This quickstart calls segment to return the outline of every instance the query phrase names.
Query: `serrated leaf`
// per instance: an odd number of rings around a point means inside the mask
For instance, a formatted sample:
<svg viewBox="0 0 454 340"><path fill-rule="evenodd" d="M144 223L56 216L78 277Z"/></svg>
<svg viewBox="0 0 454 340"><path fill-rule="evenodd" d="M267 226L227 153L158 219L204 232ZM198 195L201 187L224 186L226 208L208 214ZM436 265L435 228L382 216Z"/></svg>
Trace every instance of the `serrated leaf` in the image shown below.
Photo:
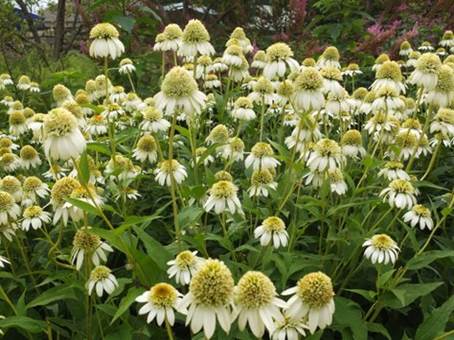
<svg viewBox="0 0 454 340"><path fill-rule="evenodd" d="M334 320L334 328L341 331L347 328L352 335L355 340L367 340L367 329L365 321L363 320L362 311L358 304L348 299L341 297L335 297L335 304L336 308L333 320Z"/></svg>
<svg viewBox="0 0 454 340"><path fill-rule="evenodd" d="M433 310L427 318L423 322L418 328L416 332L415 340L433 339L437 336L442 334L450 317L454 311L454 296L452 296L439 307Z"/></svg>
<svg viewBox="0 0 454 340"><path fill-rule="evenodd" d="M363 297L369 301L374 301L375 298L377 294L376 292L371 290L355 289L346 289L346 291L352 292L362 296Z"/></svg>
<svg viewBox="0 0 454 340"><path fill-rule="evenodd" d="M387 329L381 324L377 323L367 322L367 328L369 332L373 333L377 333L382 335L387 338L387 339L392 340L392 338Z"/></svg>

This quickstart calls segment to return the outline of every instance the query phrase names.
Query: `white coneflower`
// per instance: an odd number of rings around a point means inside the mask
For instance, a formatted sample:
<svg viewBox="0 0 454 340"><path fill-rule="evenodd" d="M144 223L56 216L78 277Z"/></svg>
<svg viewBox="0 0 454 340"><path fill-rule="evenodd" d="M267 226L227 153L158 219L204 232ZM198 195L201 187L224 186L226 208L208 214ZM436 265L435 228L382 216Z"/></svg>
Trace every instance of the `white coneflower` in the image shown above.
<svg viewBox="0 0 454 340"><path fill-rule="evenodd" d="M261 50L258 50L255 54L253 58L253 60L251 64L251 67L258 69L264 69L264 68L266 64L266 55L265 51Z"/></svg>
<svg viewBox="0 0 454 340"><path fill-rule="evenodd" d="M208 89L220 88L222 84L221 83L216 74L210 73L208 73L205 78L204 86Z"/></svg>
<svg viewBox="0 0 454 340"><path fill-rule="evenodd" d="M5 266L5 264L10 264L10 261L6 258L0 255L0 268L4 268Z"/></svg>
<svg viewBox="0 0 454 340"><path fill-rule="evenodd" d="M71 177L63 177L55 182L52 188L51 193L51 199L50 201L53 207L54 211L53 223L56 224L61 218L64 225L66 225L69 217L78 218L73 210L73 209L66 204L66 198L71 196L72 192L77 189L81 187L80 183L75 179Z"/></svg>
<svg viewBox="0 0 454 340"><path fill-rule="evenodd" d="M399 55L404 57L408 57L413 50L410 43L406 40L402 42L400 46Z"/></svg>
<svg viewBox="0 0 454 340"><path fill-rule="evenodd" d="M360 69L359 65L355 63L350 63L344 71L342 71L342 75L348 76L349 77L353 77L357 75L359 75L363 73Z"/></svg>
<svg viewBox="0 0 454 340"><path fill-rule="evenodd" d="M250 41L247 37L242 27L236 27L232 32L230 36L230 40L229 41L233 40L242 47L243 51L244 55L253 51L253 47ZM229 42L227 42L226 46L230 46Z"/></svg>
<svg viewBox="0 0 454 340"><path fill-rule="evenodd" d="M262 105L272 105L276 98L272 82L268 79L262 76L256 81L253 87L253 91L247 97L253 102L258 103Z"/></svg>
<svg viewBox="0 0 454 340"><path fill-rule="evenodd" d="M23 75L19 77L17 84L17 88L22 91L27 91L29 90L31 81L29 77L25 75Z"/></svg>
<svg viewBox="0 0 454 340"><path fill-rule="evenodd" d="M198 90L198 86L196 82L189 72L183 68L178 66L171 69L166 75L161 85L161 91L154 96L158 109L164 111L167 115L172 115L176 110L180 110L189 115L196 113L200 113L204 104L206 97L202 92Z"/></svg>
<svg viewBox="0 0 454 340"><path fill-rule="evenodd" d="M374 134L378 136L382 130L389 132L393 130L393 120L391 119L392 115L388 113L386 113L382 111L378 111L368 120L364 127L364 129L366 129L370 135Z"/></svg>
<svg viewBox="0 0 454 340"><path fill-rule="evenodd" d="M165 160L159 163L157 168L154 172L155 176L155 180L162 186L166 185L171 187L172 183L172 177L175 181L177 185L181 183L187 178L187 173L185 167L176 160L172 159L173 160Z"/></svg>
<svg viewBox="0 0 454 340"><path fill-rule="evenodd" d="M375 98L372 104L372 109L374 112L381 111L391 112L403 110L405 107L405 102L401 98L398 91L392 86L388 85L384 85L379 88L379 90L375 92Z"/></svg>
<svg viewBox="0 0 454 340"><path fill-rule="evenodd" d="M207 56L203 55L197 58L195 74L196 79L200 79L205 80L208 73L209 68L212 63L212 60L210 56Z"/></svg>
<svg viewBox="0 0 454 340"><path fill-rule="evenodd" d="M417 59L415 66L415 70L411 74L408 80L411 83L421 87L428 91L428 90L432 90L436 87L438 80L438 71L441 65L441 61L439 57L435 54L431 53L425 53Z"/></svg>
<svg viewBox="0 0 454 340"><path fill-rule="evenodd" d="M70 90L65 86L61 84L58 84L53 87L52 92L52 96L57 105L57 107L61 107L67 102L73 102L74 100Z"/></svg>
<svg viewBox="0 0 454 340"><path fill-rule="evenodd" d="M215 214L220 214L227 210L228 211L233 214L236 212L242 213L241 203L237 195L238 187L230 181L222 180L217 182L212 185L208 192L209 196L207 200L204 205L204 209L208 212L214 208Z"/></svg>
<svg viewBox="0 0 454 340"><path fill-rule="evenodd" d="M35 141L42 142L43 138L43 125L44 119L46 115L41 113L36 113L30 120L28 124L29 129L32 131L33 135L33 140Z"/></svg>
<svg viewBox="0 0 454 340"><path fill-rule="evenodd" d="M334 294L332 283L330 277L321 272L312 272L302 277L298 282L296 286L282 292L282 295L288 295L295 294L286 303L290 306L286 311L289 316L296 319L307 318L307 325L312 335L317 328L323 329L332 323L332 317L335 310L335 306L333 298Z"/></svg>
<svg viewBox="0 0 454 340"><path fill-rule="evenodd" d="M223 54L222 58L222 62L227 65L230 66L236 66L238 67L242 65L243 61L242 57L243 55L243 51L241 47L241 46L236 45L232 45L228 47L227 47Z"/></svg>
<svg viewBox="0 0 454 340"><path fill-rule="evenodd" d="M430 105L433 105L438 108L448 107L450 104L454 102L454 69L447 65L440 65L438 72L438 79L437 84L434 89L428 91L427 96L426 95L423 101Z"/></svg>
<svg viewBox="0 0 454 340"><path fill-rule="evenodd" d="M253 104L251 100L247 97L240 97L235 101L233 110L231 112L232 117L236 119L247 121L252 120L256 118L256 115L253 109Z"/></svg>
<svg viewBox="0 0 454 340"><path fill-rule="evenodd" d="M202 161L204 166L207 166L215 161L215 158L208 152L208 148L204 147L198 147L197 149L196 147L195 153L196 157L195 158L195 163L193 160L191 163L192 165L196 164L200 164Z"/></svg>
<svg viewBox="0 0 454 340"><path fill-rule="evenodd" d="M14 199L17 203L21 202L23 197L23 192L21 183L19 179L14 176L5 176L0 182L0 190L8 193L12 195Z"/></svg>
<svg viewBox="0 0 454 340"><path fill-rule="evenodd" d="M233 319L238 318L238 326L242 332L248 324L255 337L260 338L263 336L266 328L271 335L275 329L274 321L283 321L283 316L280 311L280 308L286 308L287 304L277 296L276 290L274 285L268 277L262 273L257 271L248 271L240 279L234 290L235 309Z"/></svg>
<svg viewBox="0 0 454 340"><path fill-rule="evenodd" d="M4 191L0 191L0 225L9 226L13 222L17 220L20 215L20 208L15 202L13 196L8 193Z"/></svg>
<svg viewBox="0 0 454 340"><path fill-rule="evenodd" d="M377 234L367 240L363 243L363 247L366 247L364 254L365 257L369 259L373 264L378 263L388 264L390 261L393 265L396 261L400 250L396 243L392 238L385 234Z"/></svg>
<svg viewBox="0 0 454 340"><path fill-rule="evenodd" d="M141 303L145 303L138 311L138 315L148 314L147 319L147 323L151 322L156 318L157 323L160 327L165 320L173 327L175 320L174 308L177 311L182 298L182 294L176 290L173 286L167 283L157 283L147 291L137 297L134 301Z"/></svg>
<svg viewBox="0 0 454 340"><path fill-rule="evenodd" d="M313 171L316 170L321 171L328 170L333 170L343 165L345 158L342 154L342 150L336 141L330 139L322 139L316 143L314 149L311 153L307 162L308 167Z"/></svg>
<svg viewBox="0 0 454 340"><path fill-rule="evenodd" d="M409 209L416 204L415 191L413 186L410 181L402 179L395 179L390 183L388 187L381 191L379 196L383 197L384 201L388 201L388 204L392 207L396 207L402 209Z"/></svg>
<svg viewBox="0 0 454 340"><path fill-rule="evenodd" d="M121 181L125 180L126 181L130 180L136 177L140 172L140 167L136 167L129 158L123 156L119 154L117 154L110 159L105 169L105 173L107 176L116 177Z"/></svg>
<svg viewBox="0 0 454 340"><path fill-rule="evenodd" d="M339 69L341 68L339 61L340 57L339 53L337 48L333 46L330 46L326 48L322 54L318 59L316 64L318 68L321 68L329 66L330 67L335 67Z"/></svg>
<svg viewBox="0 0 454 340"><path fill-rule="evenodd" d="M183 34L183 32L180 27L176 24L168 24L164 29L163 33L163 38L164 38L160 43L160 50L163 51L177 51L181 44L181 38Z"/></svg>
<svg viewBox="0 0 454 340"><path fill-rule="evenodd" d="M83 227L78 230L75 235L73 239L73 248L71 252L71 263L76 265L76 269L80 270L83 264L86 257L89 257L92 263L96 266L100 265L101 262L107 262L107 253L113 252L113 249L106 243L102 241L99 236L90 232L91 227Z"/></svg>
<svg viewBox="0 0 454 340"><path fill-rule="evenodd" d="M390 61L390 59L388 55L384 53L381 53L375 60L375 62L372 68L373 71L377 71L381 66L384 62Z"/></svg>
<svg viewBox="0 0 454 340"><path fill-rule="evenodd" d="M190 251L186 250L179 253L174 260L168 261L167 264L169 267L167 271L170 279L174 277L177 284L186 285L190 283L192 277L198 270L203 263L204 259L197 256L197 251Z"/></svg>
<svg viewBox="0 0 454 340"><path fill-rule="evenodd" d="M245 166L248 168L252 166L254 170L261 169L274 169L281 163L273 157L274 153L272 147L267 143L261 142L257 142L252 148L250 154L246 157L245 162Z"/></svg>
<svg viewBox="0 0 454 340"><path fill-rule="evenodd" d="M21 166L26 169L34 168L40 165L41 165L42 162L37 151L33 147L29 145L26 145L20 150Z"/></svg>
<svg viewBox="0 0 454 340"><path fill-rule="evenodd" d="M97 266L91 271L89 281L88 279L87 285L88 291L90 296L94 288L98 297L102 297L104 291L109 295L113 293L116 288L118 287L118 283L115 277L111 272L110 268L100 265L102 266Z"/></svg>
<svg viewBox="0 0 454 340"><path fill-rule="evenodd" d="M249 64L247 60L244 56L241 56L242 62L240 66L231 65L229 69L228 76L232 81L237 82L243 82L250 77L249 70Z"/></svg>
<svg viewBox="0 0 454 340"><path fill-rule="evenodd" d="M186 25L184 29L181 41L181 45L179 46L178 53L179 55L187 57L194 57L198 54L203 55L212 55L216 52L210 42L210 36L204 25L198 20L192 18Z"/></svg>
<svg viewBox="0 0 454 340"><path fill-rule="evenodd" d="M404 221L411 224L412 228L418 225L421 230L423 230L427 227L430 231L434 225L431 215L431 211L423 205L417 204L410 211L406 212L403 216Z"/></svg>
<svg viewBox="0 0 454 340"><path fill-rule="evenodd" d="M399 147L399 153L398 155L399 159L406 160L410 159L415 152L415 157L419 157L420 153L418 149L419 145L420 136L415 133L411 131L400 131L395 138L395 145Z"/></svg>
<svg viewBox="0 0 454 340"><path fill-rule="evenodd" d="M298 340L302 337L306 337L306 329L308 329L308 326L304 324L303 319L295 319L289 316L284 313L284 320L279 321L275 321L275 329L272 335L272 340Z"/></svg>
<svg viewBox="0 0 454 340"><path fill-rule="evenodd" d="M119 39L119 33L117 29L112 25L108 23L101 23L94 26L90 31L90 37L93 41L91 43L89 52L91 57L100 58L105 58L109 57L113 60L120 56L124 51L124 46Z"/></svg>
<svg viewBox="0 0 454 340"><path fill-rule="evenodd" d="M66 160L78 157L85 149L86 145L86 141L79 128L75 116L65 109L61 108L56 108L49 112L44 121L44 141L43 145L47 157L56 160Z"/></svg>
<svg viewBox="0 0 454 340"><path fill-rule="evenodd" d="M444 32L444 33L441 40L440 39L439 45L447 48L454 47L454 35L452 31L450 30L448 30Z"/></svg>
<svg viewBox="0 0 454 340"><path fill-rule="evenodd" d="M47 171L43 173L43 177L49 180L60 179L64 177L65 177L69 170L67 168L63 167L56 163L55 163L51 165Z"/></svg>
<svg viewBox="0 0 454 340"><path fill-rule="evenodd" d="M23 213L24 218L21 224L21 228L25 231L29 231L30 227L36 230L41 228L43 224L49 223L51 219L49 213L45 211L39 206L31 206L26 208Z"/></svg>
<svg viewBox="0 0 454 340"><path fill-rule="evenodd" d="M209 339L212 337L216 328L217 320L224 331L228 333L232 324L231 311L231 307L233 300L234 281L231 272L223 262L215 259L208 259L195 274L192 279L190 284L189 291L185 296L180 304L180 308L184 309L188 308L186 321L186 325L190 324L193 333L197 333L203 328L205 337Z"/></svg>
<svg viewBox="0 0 454 340"><path fill-rule="evenodd" d="M215 58L207 71L219 73L222 72L227 71L229 67L225 64L222 62L222 58Z"/></svg>
<svg viewBox="0 0 454 340"><path fill-rule="evenodd" d="M115 121L125 114L125 112L123 109L119 104L115 103L111 103L109 104L104 106L104 110L100 114L108 121Z"/></svg>
<svg viewBox="0 0 454 340"><path fill-rule="evenodd" d="M299 67L298 62L293 58L293 52L287 44L280 42L273 44L266 49L266 61L265 66L263 70L263 75L267 78L271 80L275 78L280 78L284 77L287 72L291 72L296 71Z"/></svg>
<svg viewBox="0 0 454 340"><path fill-rule="evenodd" d="M150 135L144 135L138 140L136 148L133 151L133 157L138 160L142 162L147 161L152 164L156 162L157 156L157 146L156 141L154 137Z"/></svg>
<svg viewBox="0 0 454 340"><path fill-rule="evenodd" d="M323 84L323 79L319 72L314 67L306 67L299 73L294 81L294 92L291 98L291 100L296 109L305 112L310 112L320 110L324 106L325 100L322 92Z"/></svg>
<svg viewBox="0 0 454 340"><path fill-rule="evenodd" d="M425 52L429 52L434 50L434 48L429 41L424 41L418 48L419 51Z"/></svg>
<svg viewBox="0 0 454 340"><path fill-rule="evenodd" d="M325 67L320 70L320 74L323 78L323 92L326 94L343 95L345 92L345 90L340 83L342 80L342 76L341 72L338 68L330 66L332 67Z"/></svg>
<svg viewBox="0 0 454 340"><path fill-rule="evenodd" d="M124 87L120 86L115 86L111 89L110 94L110 96L109 97L111 102L119 104L123 103L126 101L127 101L128 96L125 92L125 91Z"/></svg>
<svg viewBox="0 0 454 340"><path fill-rule="evenodd" d="M401 73L400 66L396 62L392 61L385 61L376 72L376 80L372 83L371 88L374 91L379 91L382 87L387 86L393 87L399 93L405 93L405 86L403 83L403 78Z"/></svg>
<svg viewBox="0 0 454 340"><path fill-rule="evenodd" d="M131 74L135 72L135 67L131 59L127 58L125 58L121 60L119 66L119 70L118 70L120 74Z"/></svg>
<svg viewBox="0 0 454 340"><path fill-rule="evenodd" d="M439 133L450 138L454 138L454 110L447 108L442 108L438 110L438 111L430 125L430 133Z"/></svg>
<svg viewBox="0 0 454 340"><path fill-rule="evenodd" d="M303 153L307 150L306 145L308 142L312 142L317 141L321 139L322 135L319 129L317 121L311 116L306 116L303 118L298 120L297 125L293 130L290 136L286 137L285 142L286 146L291 150L294 146L298 152Z"/></svg>
<svg viewBox="0 0 454 340"><path fill-rule="evenodd" d="M49 194L49 189L47 184L42 182L39 178L34 176L31 176L24 179L22 187L23 191L22 200L22 205L28 206L38 202L38 198L46 198Z"/></svg>
<svg viewBox="0 0 454 340"><path fill-rule="evenodd" d="M143 120L140 124L140 128L143 130L152 132L167 131L170 126L170 123L164 119L162 114L157 108L153 107L148 107L142 112Z"/></svg>
<svg viewBox="0 0 454 340"><path fill-rule="evenodd" d="M348 188L346 183L342 172L339 168L334 168L336 169L329 169L327 172L328 179L330 184L331 192L335 192L339 195L343 195L347 192Z"/></svg>
<svg viewBox="0 0 454 340"><path fill-rule="evenodd" d="M7 86L12 85L14 84L12 78L11 80L11 76L9 74L3 73L4 74L0 74L0 90L5 90Z"/></svg>
<svg viewBox="0 0 454 340"><path fill-rule="evenodd" d="M263 196L264 197L268 197L270 188L272 190L276 190L278 183L274 181L273 175L269 169L260 169L254 171L251 178L251 185L248 191L250 197L255 197L253 196L259 197Z"/></svg>
<svg viewBox="0 0 454 340"><path fill-rule="evenodd" d="M229 139L229 133L228 129L225 125L221 124L219 124L212 128L208 136L206 137L205 141L206 141L208 145L216 144L221 145L223 145L227 143Z"/></svg>
<svg viewBox="0 0 454 340"><path fill-rule="evenodd" d="M0 166L5 172L10 173L14 172L16 169L20 167L20 159L14 154L10 152L7 152L0 156Z"/></svg>
<svg viewBox="0 0 454 340"><path fill-rule="evenodd" d="M107 134L108 130L107 125L107 120L103 115L99 114L94 114L89 120L86 129L91 136L99 136Z"/></svg>
<svg viewBox="0 0 454 340"><path fill-rule="evenodd" d="M14 136L18 136L22 135L28 131L28 127L26 123L26 119L24 114L23 111L12 111L9 115L9 130L10 134Z"/></svg>
<svg viewBox="0 0 454 340"><path fill-rule="evenodd" d="M286 226L283 220L276 216L272 216L265 219L260 226L257 227L254 231L254 236L256 239L260 239L260 244L263 246L267 246L272 242L274 248L285 247L288 243L288 234L286 230Z"/></svg>
<svg viewBox="0 0 454 340"><path fill-rule="evenodd" d="M346 156L355 159L365 157L366 151L362 144L362 138L361 133L357 130L353 129L347 131L342 135L340 143L342 149L342 153Z"/></svg>
<svg viewBox="0 0 454 340"><path fill-rule="evenodd" d="M410 180L410 176L407 174L405 170L403 170L404 166L401 162L397 161L389 161L385 163L384 168L379 171L378 176L382 176L386 178L390 181L397 179Z"/></svg>
<svg viewBox="0 0 454 340"><path fill-rule="evenodd" d="M342 92L338 93L331 92L327 94L326 99L325 109L318 112L314 112L313 115L316 117L323 117L323 114L328 115L328 117L335 117L339 119L350 117L350 113L349 112L350 108L347 99L347 92L342 89Z"/></svg>
<svg viewBox="0 0 454 340"><path fill-rule="evenodd" d="M238 137L234 137L229 139L228 143L223 146L220 154L223 159L227 160L238 161L242 161L244 157L244 150L245 146L243 141Z"/></svg>

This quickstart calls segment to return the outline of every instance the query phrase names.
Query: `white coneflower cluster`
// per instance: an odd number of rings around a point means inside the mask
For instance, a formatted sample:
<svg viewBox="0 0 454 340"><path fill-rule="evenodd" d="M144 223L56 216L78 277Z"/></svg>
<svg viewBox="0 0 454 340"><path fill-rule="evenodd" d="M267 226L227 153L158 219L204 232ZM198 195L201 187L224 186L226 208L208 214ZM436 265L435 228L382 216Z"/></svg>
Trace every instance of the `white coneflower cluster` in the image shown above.
<svg viewBox="0 0 454 340"><path fill-rule="evenodd" d="M256 46L240 26L234 29L220 53L216 53L211 42L213 34L198 20L190 20L184 28L170 23L155 38L152 54L161 59L161 78L149 73L143 81L144 70L155 70L154 58L127 59L118 28L102 22L91 29L89 54L104 65L103 73L85 81L80 89L69 73L59 73L61 83L51 84L52 76L39 84L26 75L0 74L0 110L4 116L0 134L0 240L6 255L0 255L0 269L11 263L11 274L1 276L5 283L30 264L30 279L46 283L45 274L57 267L46 265L45 273L37 267L50 261L63 270L77 270L74 280L85 280L89 310L108 294L122 305L137 301L137 312L147 322L166 327L169 337L175 323L178 338L183 315L193 334L203 331L205 338L232 336L231 328L239 329L242 337L294 340L332 325L335 308L334 286L348 289L362 267L353 268L363 248L364 258L379 267L395 264L401 251L410 252L394 223L407 224L410 240L425 250L446 217L443 205L450 195L437 196L449 175L450 155L454 139L454 35L447 30L438 45L425 42L414 51L409 41L401 42L398 62L386 54L378 55L372 68L374 79L369 81L370 70L354 59L347 67L335 46L327 47L318 59L300 59L294 43L274 42L268 46ZM296 252L304 249L310 252L315 249L340 263L317 262L317 254L306 254L300 263L290 266ZM394 219L385 231L377 229L385 220L376 209L383 201ZM333 280L322 272L306 272L314 264L333 273ZM37 259L17 261L17 250ZM341 258L342 251L352 255L348 263ZM350 233L348 243L335 234ZM164 270L172 284L160 281ZM381 307L375 303L373 319ZM277 293L282 288L287 302ZM114 248L122 252L113 258ZM214 255L225 261L208 258Z"/></svg>

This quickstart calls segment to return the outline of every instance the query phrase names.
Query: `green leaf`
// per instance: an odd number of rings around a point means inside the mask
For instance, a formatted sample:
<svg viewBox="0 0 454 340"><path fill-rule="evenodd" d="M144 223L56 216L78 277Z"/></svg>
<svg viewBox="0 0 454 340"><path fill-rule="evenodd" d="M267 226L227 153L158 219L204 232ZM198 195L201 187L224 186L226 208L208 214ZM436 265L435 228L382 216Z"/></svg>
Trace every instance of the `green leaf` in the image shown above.
<svg viewBox="0 0 454 340"><path fill-rule="evenodd" d="M79 162L79 168L78 177L81 183L86 184L88 184L90 177L90 173L88 161L87 152L85 151L81 154Z"/></svg>
<svg viewBox="0 0 454 340"><path fill-rule="evenodd" d="M386 283L390 280L392 276L395 271L396 270L392 269L380 275L377 281L378 287L380 288L384 287Z"/></svg>
<svg viewBox="0 0 454 340"><path fill-rule="evenodd" d="M438 259L449 257L454 257L454 250L436 250L432 251L429 251L424 253L419 256L416 256L409 260L407 264L407 268L411 270L417 270L425 267L434 261Z"/></svg>
<svg viewBox="0 0 454 340"><path fill-rule="evenodd" d="M369 332L373 333L377 333L382 335L387 338L387 339L392 340L392 339L387 329L381 324L377 323L367 322L367 328Z"/></svg>
<svg viewBox="0 0 454 340"><path fill-rule="evenodd" d="M355 289L346 289L346 291L349 291L360 295L369 301L374 301L375 298L377 294L376 292L371 290Z"/></svg>
<svg viewBox="0 0 454 340"><path fill-rule="evenodd" d="M450 317L454 311L454 296L452 296L439 307L433 310L430 314L418 328L416 332L415 340L433 339L437 336L442 334Z"/></svg>
<svg viewBox="0 0 454 340"><path fill-rule="evenodd" d="M132 17L128 16L116 16L112 18L112 21L115 23L122 29L129 33L131 33L135 24L136 20Z"/></svg>
<svg viewBox="0 0 454 340"><path fill-rule="evenodd" d="M432 283L420 283L414 284L408 283L402 284L397 287L390 290L391 293L396 297L397 297L398 301L394 298L388 294L384 295L384 305L396 309L404 307L410 304L420 297L429 294L438 287L444 283L442 282L434 282Z"/></svg>
<svg viewBox="0 0 454 340"><path fill-rule="evenodd" d="M159 267L161 270L165 271L167 268L167 261L171 260L172 256L169 251L165 248L157 241L155 239L140 228L135 226L133 228L136 233L143 243L148 254Z"/></svg>
<svg viewBox="0 0 454 340"><path fill-rule="evenodd" d="M126 296L122 299L116 312L110 324L111 325L122 315L128 310L131 305L135 300L143 291L143 289L133 287L131 288L130 288Z"/></svg>
<svg viewBox="0 0 454 340"><path fill-rule="evenodd" d="M95 216L100 216L98 209L94 206L89 203L86 202L78 199L72 198L67 197L65 200L75 206L81 209L90 214L97 215Z"/></svg>
<svg viewBox="0 0 454 340"><path fill-rule="evenodd" d="M112 155L111 154L111 152L108 146L104 144L95 142L93 142L87 144L87 150L104 154L108 156Z"/></svg>
<svg viewBox="0 0 454 340"><path fill-rule="evenodd" d="M0 321L0 329L13 328L20 328L29 332L33 333L37 333L45 331L46 327L46 323L42 321L33 319L25 316L11 316Z"/></svg>
<svg viewBox="0 0 454 340"><path fill-rule="evenodd" d="M338 330L343 334L343 338L347 338L351 337L356 340L367 340L367 329L366 324L362 316L362 311L359 305L351 300L341 297L335 297L335 304L336 308L334 316L334 328Z"/></svg>
<svg viewBox="0 0 454 340"><path fill-rule="evenodd" d="M190 207L185 207L179 211L178 216L179 223L182 228L186 228L191 226L192 225L201 217L205 210L199 207L192 206L188 206Z"/></svg>
<svg viewBox="0 0 454 340"><path fill-rule="evenodd" d="M28 302L27 308L32 308L38 306L44 306L57 301L68 299L76 300L77 298L75 291L75 285L62 285L51 288L40 295L29 303Z"/></svg>

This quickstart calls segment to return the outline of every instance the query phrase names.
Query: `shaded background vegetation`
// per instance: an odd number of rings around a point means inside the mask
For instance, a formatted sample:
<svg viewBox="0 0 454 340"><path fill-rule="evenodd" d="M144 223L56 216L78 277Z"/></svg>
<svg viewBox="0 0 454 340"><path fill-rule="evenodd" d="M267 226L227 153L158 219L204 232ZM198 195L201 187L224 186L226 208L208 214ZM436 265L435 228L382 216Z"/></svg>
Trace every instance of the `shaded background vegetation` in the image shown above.
<svg viewBox="0 0 454 340"><path fill-rule="evenodd" d="M450 0L424 0L407 1L385 0L273 0L263 1L220 0L188 1L112 0L0 0L0 47L1 51L0 70L10 72L15 78L24 73L41 83L43 104L47 104L49 90L57 83L63 83L72 89L81 88L86 79L96 75L96 65L87 57L88 31L96 22L109 21L121 28L121 38L127 49L127 55L132 57L138 68L138 92L146 97L156 90L159 67L157 62L160 56L152 51L155 36L167 23L175 22L183 26L191 18L200 18L208 28L217 51L222 51L223 45L231 31L237 26L243 26L257 49L263 48L275 41L286 41L292 46L298 59L319 54L326 46L335 45L341 50L343 63L356 62L363 66L372 65L375 56L382 52L386 52L397 58L398 46L406 38L416 45L426 40L436 42L445 30L454 25L454 2Z"/></svg>

